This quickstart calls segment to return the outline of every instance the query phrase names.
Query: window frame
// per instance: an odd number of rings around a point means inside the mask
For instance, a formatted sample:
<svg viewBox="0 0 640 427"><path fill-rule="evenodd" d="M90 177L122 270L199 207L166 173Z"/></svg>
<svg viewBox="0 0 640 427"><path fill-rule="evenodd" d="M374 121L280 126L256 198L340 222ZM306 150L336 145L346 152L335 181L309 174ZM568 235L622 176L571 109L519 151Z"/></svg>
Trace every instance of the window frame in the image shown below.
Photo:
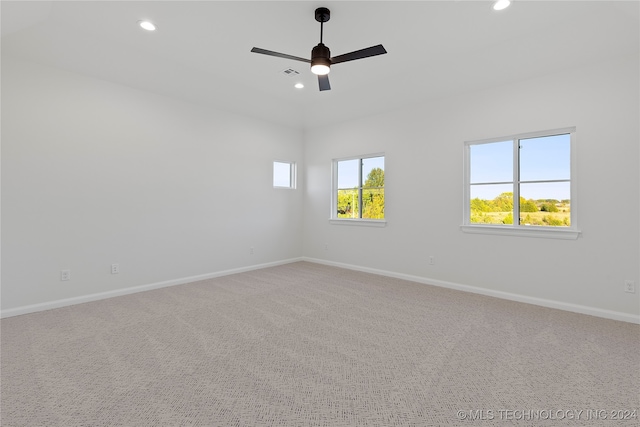
<svg viewBox="0 0 640 427"><path fill-rule="evenodd" d="M273 160L272 165L272 185L274 189L296 190L297 170L296 162L291 161L279 160ZM289 174L290 186L280 186L276 185L275 180L275 175L276 163L285 164L289 164Z"/></svg>
<svg viewBox="0 0 640 427"><path fill-rule="evenodd" d="M494 138L464 142L464 172L463 211L463 223L460 227L463 232L468 233L519 236L524 237L536 237L560 239L577 239L581 233L578 226L577 173L576 126L542 131L523 133ZM570 139L570 176L569 180L570 188L570 200L571 206L569 227L531 226L516 224L487 224L471 223L470 219L471 185L471 146L509 141L513 142L513 156L512 160L513 174L511 183L513 194L513 218L519 218L520 210L520 185L531 181L523 181L519 179L520 162L519 151L519 140L555 136L569 133ZM562 180L548 180L547 182L558 181ZM544 179L537 182L544 182Z"/></svg>
<svg viewBox="0 0 640 427"><path fill-rule="evenodd" d="M332 175L331 182L331 208L329 220L330 224L341 225L351 225L377 227L385 227L387 222L386 213L384 219L354 218L338 218L337 214L338 204L338 199L337 195L338 189L338 163L343 161L356 160L360 160L359 165L359 184L358 188L359 194L359 205L362 210L362 194L364 182L364 178L362 175L362 160L370 158L383 157L385 165L385 185L386 183L386 163L387 159L384 152L337 158L332 159L331 168ZM385 202L386 200L386 191L385 193Z"/></svg>

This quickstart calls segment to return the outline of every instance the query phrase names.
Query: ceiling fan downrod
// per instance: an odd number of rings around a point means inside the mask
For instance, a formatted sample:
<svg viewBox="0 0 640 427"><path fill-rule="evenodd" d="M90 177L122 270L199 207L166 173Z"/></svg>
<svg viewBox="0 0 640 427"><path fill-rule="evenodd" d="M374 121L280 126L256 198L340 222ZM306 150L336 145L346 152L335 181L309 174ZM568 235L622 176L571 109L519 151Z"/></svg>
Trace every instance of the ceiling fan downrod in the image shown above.
<svg viewBox="0 0 640 427"><path fill-rule="evenodd" d="M315 20L319 22L320 22L321 26L320 35L320 43L323 43L323 25L324 23L329 21L330 19L330 11L329 9L324 7L320 7L315 10Z"/></svg>

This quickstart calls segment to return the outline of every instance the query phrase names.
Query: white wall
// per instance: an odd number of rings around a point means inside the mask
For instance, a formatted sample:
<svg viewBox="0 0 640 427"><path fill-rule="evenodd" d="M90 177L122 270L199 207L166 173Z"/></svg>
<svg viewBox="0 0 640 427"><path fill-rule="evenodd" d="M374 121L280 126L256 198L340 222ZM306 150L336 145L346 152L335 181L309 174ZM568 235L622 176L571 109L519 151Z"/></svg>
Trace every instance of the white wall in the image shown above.
<svg viewBox="0 0 640 427"><path fill-rule="evenodd" d="M11 311L22 307L246 267L300 257L302 244L302 191L272 189L272 161L278 159L302 163L302 132L190 104L115 84L3 57L2 79L2 309ZM61 269L71 269L71 281L60 282ZM120 263L121 274L110 275L110 264Z"/></svg>
<svg viewBox="0 0 640 427"><path fill-rule="evenodd" d="M586 311L615 318L636 319L640 311L639 288L635 294L623 293L624 279L632 279L640 287L639 128L639 61L638 56L563 72L528 81L429 103L337 126L309 131L305 138L305 159L307 174L305 199L304 255L312 259L407 275L439 283L468 286L489 294L514 294L532 302L542 299L570 309L575 305ZM577 126L579 226L583 234L577 241L470 234L462 233L463 141L558 128ZM331 159L376 152L386 152L386 228L329 225ZM428 265L427 258L435 255L435 266Z"/></svg>

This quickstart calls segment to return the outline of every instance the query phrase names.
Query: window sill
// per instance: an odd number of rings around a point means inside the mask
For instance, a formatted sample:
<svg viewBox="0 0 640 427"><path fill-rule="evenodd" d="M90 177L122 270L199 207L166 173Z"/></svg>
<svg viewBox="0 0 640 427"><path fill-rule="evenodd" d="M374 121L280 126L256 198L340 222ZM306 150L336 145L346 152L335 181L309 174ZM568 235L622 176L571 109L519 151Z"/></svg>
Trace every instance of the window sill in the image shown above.
<svg viewBox="0 0 640 427"><path fill-rule="evenodd" d="M353 225L358 226L379 227L386 227L386 220L378 220L356 219L330 219L328 223L335 225Z"/></svg>
<svg viewBox="0 0 640 427"><path fill-rule="evenodd" d="M537 226L533 227L521 226L480 225L461 225L460 228L464 233L479 234L506 235L511 236L528 237L545 238L569 240L575 240L581 235L581 231L575 229L571 229L554 227L541 227Z"/></svg>

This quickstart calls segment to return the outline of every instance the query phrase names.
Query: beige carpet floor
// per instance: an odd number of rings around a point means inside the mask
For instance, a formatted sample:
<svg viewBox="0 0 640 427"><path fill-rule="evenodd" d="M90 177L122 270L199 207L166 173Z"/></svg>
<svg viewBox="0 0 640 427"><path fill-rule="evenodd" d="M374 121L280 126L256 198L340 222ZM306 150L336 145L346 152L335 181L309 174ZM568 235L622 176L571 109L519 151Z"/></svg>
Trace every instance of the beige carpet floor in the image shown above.
<svg viewBox="0 0 640 427"><path fill-rule="evenodd" d="M413 283L406 281L305 262L301 262L1 320L1 426L333 426L640 425L640 326Z"/></svg>

